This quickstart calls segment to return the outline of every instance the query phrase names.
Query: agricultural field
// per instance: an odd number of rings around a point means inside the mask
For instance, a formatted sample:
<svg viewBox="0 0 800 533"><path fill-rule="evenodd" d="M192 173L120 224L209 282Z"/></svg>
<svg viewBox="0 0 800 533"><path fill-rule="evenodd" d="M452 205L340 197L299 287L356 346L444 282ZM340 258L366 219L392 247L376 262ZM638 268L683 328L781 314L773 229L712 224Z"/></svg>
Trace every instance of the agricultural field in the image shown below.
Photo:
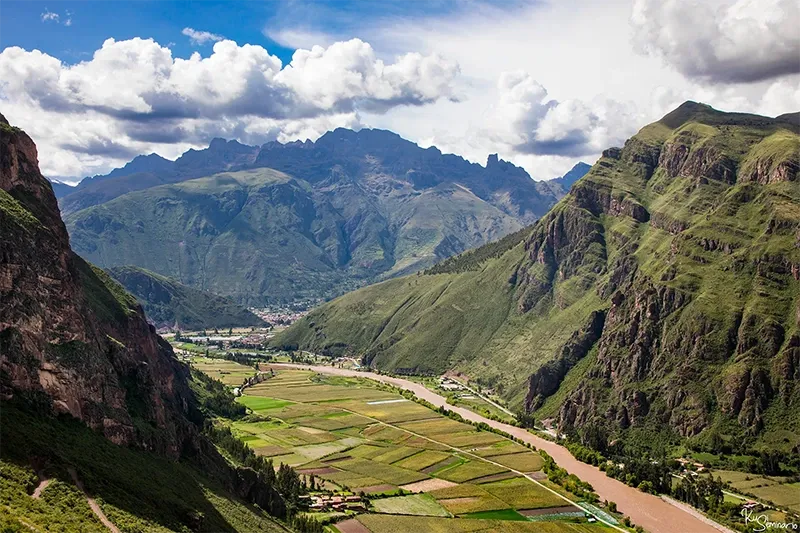
<svg viewBox="0 0 800 533"><path fill-rule="evenodd" d="M247 366L231 361L221 359L201 357L191 357L191 365L198 370L220 381L225 385L233 387L241 385L244 380L254 375L256 371L253 367Z"/></svg>
<svg viewBox="0 0 800 533"><path fill-rule="evenodd" d="M276 466L283 463L294 467L306 480L314 475L315 485L337 494L366 495L369 514L342 513L338 525L327 526L331 531L380 533L398 531L553 531L596 531L603 528L580 517L558 518L557 512L576 498L562 491L557 493L526 475L536 471L540 478L543 462L539 453L502 436L447 417L402 396L387 387L366 379L324 376L310 371L274 368L272 373L262 364L267 380L246 389L237 401L248 408L248 415L240 420L226 421L233 433L257 453L271 458ZM545 515L552 506L554 521L534 524L522 513L540 509ZM210 375L220 370L211 363L205 363Z"/></svg>
<svg viewBox="0 0 800 533"><path fill-rule="evenodd" d="M753 495L758 498L792 510L800 513L800 483L796 482L792 483L792 479L779 476L770 476L734 471L714 470L711 475L718 476L725 482L729 483L734 490Z"/></svg>

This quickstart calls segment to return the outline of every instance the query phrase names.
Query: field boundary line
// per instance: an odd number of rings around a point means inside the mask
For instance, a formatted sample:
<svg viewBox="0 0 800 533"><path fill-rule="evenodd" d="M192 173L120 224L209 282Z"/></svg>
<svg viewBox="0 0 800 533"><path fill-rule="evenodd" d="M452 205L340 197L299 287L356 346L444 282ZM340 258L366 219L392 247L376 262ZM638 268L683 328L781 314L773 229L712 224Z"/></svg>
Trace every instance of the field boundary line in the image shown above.
<svg viewBox="0 0 800 533"><path fill-rule="evenodd" d="M557 496L572 505L580 508L575 501L569 498L534 479L527 474L517 470L481 457L474 453L462 450L456 447L415 432L391 424L366 415L361 414L343 407L336 407L342 410L368 418L379 424L402 431L440 445L446 446L449 449L462 454L468 455L480 461L484 461L515 473L524 477L535 484ZM609 522L589 511L585 511L595 518L598 521L612 528L625 533L629 531ZM504 440L511 440L504 436L500 435ZM276 397L276 399L286 399ZM536 453L531 450L530 453ZM467 425L472 425L464 422ZM448 418L443 416L441 418ZM477 431L484 431L479 429Z"/></svg>

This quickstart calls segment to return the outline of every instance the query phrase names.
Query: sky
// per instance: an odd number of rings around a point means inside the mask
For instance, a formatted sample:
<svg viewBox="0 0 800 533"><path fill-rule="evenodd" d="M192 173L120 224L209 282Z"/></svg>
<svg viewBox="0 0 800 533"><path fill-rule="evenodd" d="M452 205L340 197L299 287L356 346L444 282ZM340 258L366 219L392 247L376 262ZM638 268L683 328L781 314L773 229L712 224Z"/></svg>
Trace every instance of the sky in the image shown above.
<svg viewBox="0 0 800 533"><path fill-rule="evenodd" d="M549 179L565 173L578 161L593 163L605 147L619 146L639 129L690 99L724 110L776 115L800 110L800 2L793 0L608 0L500 1L478 0L194 1L3 0L0 4L0 112L13 124L24 128L37 144L42 172L50 178L73 183L85 176L105 173L140 154L157 153L171 160L190 148L204 148L213 137L235 138L247 144L313 139L336 127L389 129L424 147L431 145L482 164L493 153L526 169L534 179Z"/></svg>

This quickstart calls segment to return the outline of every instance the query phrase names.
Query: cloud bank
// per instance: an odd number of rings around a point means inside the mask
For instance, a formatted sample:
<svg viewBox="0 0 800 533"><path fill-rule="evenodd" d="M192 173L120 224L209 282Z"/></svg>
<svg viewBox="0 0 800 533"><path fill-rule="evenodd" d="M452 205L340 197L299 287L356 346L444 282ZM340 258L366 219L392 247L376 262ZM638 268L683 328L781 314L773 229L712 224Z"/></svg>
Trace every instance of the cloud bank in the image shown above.
<svg viewBox="0 0 800 533"><path fill-rule="evenodd" d="M796 0L737 0L732 2L681 0L635 0L631 19L635 42L642 51L659 56L687 77L705 82L746 83L768 80L787 75L800 73L800 6Z"/></svg>
<svg viewBox="0 0 800 533"><path fill-rule="evenodd" d="M370 44L355 39L309 50L297 50L287 66L262 47L223 40L215 43L211 55L204 57L196 52L187 59L173 57L171 50L150 39L136 38L124 41L106 40L89 61L68 65L42 52L10 47L0 52L0 96L8 119L22 124L43 146L43 166L50 175L69 176L92 169L103 156L119 159L150 149L173 155L216 136L236 137L245 142L317 137L332 127L358 127L360 110L382 113L399 106L420 106L441 99L454 99L452 83L459 73L458 65L437 55L405 54L391 64L377 58Z"/></svg>

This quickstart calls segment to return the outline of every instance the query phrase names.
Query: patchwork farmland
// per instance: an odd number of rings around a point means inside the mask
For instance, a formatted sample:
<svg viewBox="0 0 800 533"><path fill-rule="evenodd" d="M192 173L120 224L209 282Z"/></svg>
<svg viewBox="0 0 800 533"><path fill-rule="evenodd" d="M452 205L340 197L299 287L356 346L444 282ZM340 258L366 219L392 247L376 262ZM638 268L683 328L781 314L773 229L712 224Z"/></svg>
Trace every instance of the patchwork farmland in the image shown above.
<svg viewBox="0 0 800 533"><path fill-rule="evenodd" d="M378 533L400 531L543 531L542 526L553 532L610 530L606 525L589 522L583 514L563 514L563 508L578 498L553 485L548 486L536 480L545 478L541 454L504 437L452 419L400 395L384 386L367 379L324 376L311 371L273 369L265 381L246 389L237 401L248 408L248 416L240 420L226 422L234 434L260 455L270 457L276 466L282 463L292 466L307 480L313 476L318 491L330 494L363 494L369 505L362 509L331 513L310 513L320 518L331 533L353 531ZM224 371L234 374L253 372L250 368L226 362ZM197 366L212 375L222 369L201 358ZM538 521L552 509L552 520Z"/></svg>

